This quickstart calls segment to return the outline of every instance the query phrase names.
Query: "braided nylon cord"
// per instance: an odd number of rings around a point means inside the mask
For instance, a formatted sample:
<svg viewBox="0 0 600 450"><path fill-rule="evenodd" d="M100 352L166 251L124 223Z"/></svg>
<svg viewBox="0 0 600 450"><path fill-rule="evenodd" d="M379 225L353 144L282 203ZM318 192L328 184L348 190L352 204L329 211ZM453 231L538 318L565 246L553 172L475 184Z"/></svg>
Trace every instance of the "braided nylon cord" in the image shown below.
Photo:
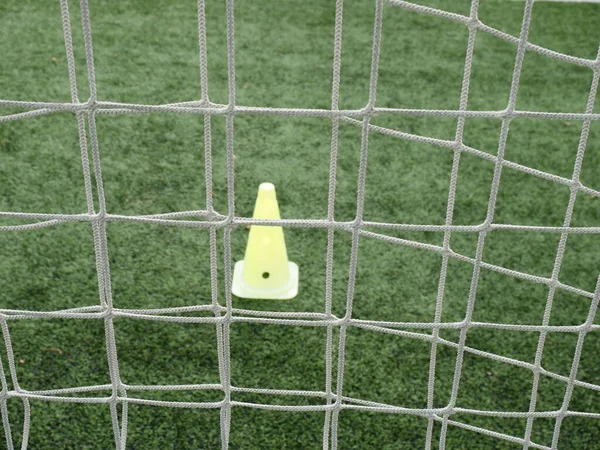
<svg viewBox="0 0 600 450"><path fill-rule="evenodd" d="M482 23L478 17L479 0L472 0L469 17L400 0L376 0L368 103L363 109L339 110L342 43L343 0L335 0L335 20L331 109L276 108L236 105L234 0L226 0L228 104L216 104L209 100L206 27L204 0L198 0L198 24L200 100L173 104L149 105L101 101L97 96L92 39L88 0L80 0L82 25L90 96L86 102L79 101L68 0L60 0L71 99L70 103L0 100L0 107L19 107L29 111L0 116L0 123L65 112L74 113L77 121L87 212L78 214L0 212L0 217L29 220L29 224L0 226L0 231L11 232L58 226L69 222L90 222L93 235L99 299L99 305L54 311L0 309L0 325L8 363L7 373L0 358L0 411L8 450L14 449L6 400L20 398L24 406L22 449L27 448L30 432L30 400L109 405L116 449L127 448L128 404L164 407L219 409L222 449L228 449L233 406L278 411L324 411L323 449L338 449L339 414L342 409L422 416L428 423L424 446L431 450L435 423L442 425L438 448L445 449L448 425L522 445L524 449L557 449L564 417L600 418L600 413L568 410L574 387L600 391L600 385L577 380L577 373L586 334L600 329L594 322L600 298L600 277L594 293L560 282L559 275L569 234L600 234L600 227L571 227L574 205L578 192L600 198L600 191L582 185L579 179L592 121L600 120L600 113L593 113L600 79L600 50L595 60L579 58L534 45L528 39L534 0L526 0L520 34L515 37ZM204 154L206 189L206 210L135 216L112 214L106 210L96 119L97 114L146 114L156 112L203 115L204 125ZM234 164L234 122L237 115L257 115L323 117L332 121L327 218L319 220L299 219L263 220L235 215ZM106 226L115 220L178 227L209 228L211 304L153 309L123 309L113 307ZM457 110L382 108L376 106L377 82L385 4L463 24L469 31L459 106ZM232 274L231 233L235 227L257 225L327 229L325 308L324 313L245 310L233 307L231 294ZM369 133L381 133L402 140L424 143L454 152L444 225L369 222L363 220ZM104 324L110 384L38 391L27 390L19 386L8 321L50 318L102 320ZM211 324L216 326L219 384L165 385L127 385L121 381L113 321L116 317L163 322ZM442 258L433 322L409 322L362 320L352 318L360 239L369 238L440 254ZM326 328L324 391L249 388L231 385L230 325L237 322ZM428 342L431 346L426 408L407 408L344 396L346 336L349 326ZM594 71L585 113L521 111L515 109L523 62L528 51ZM504 159L510 121L519 117L547 120L579 120L583 122L572 178L565 178ZM529 411L482 410L456 407L465 352L532 371L533 381ZM553 227L494 223L494 213L501 175L504 167L571 188L563 226ZM481 270L489 270L550 288L541 325L487 323L472 320ZM469 111L467 107L475 43L478 33L486 33L516 46L517 50L507 108L496 111ZM482 260L486 237L494 229L560 234L552 275L546 278L487 263ZM453 216L461 154L468 153L495 163L486 218L480 225L453 225ZM347 222L335 221L335 208L339 123L350 123L361 127L361 144L355 220ZM539 332L539 337L534 364L466 346L467 332L473 328ZM436 139L374 125L369 122L375 114L458 118L454 140ZM474 265L464 320L457 322L441 322L448 263L451 258ZM211 130L211 116L226 116L227 214L219 214L213 207L213 171ZM345 313L343 317L332 315L334 231L348 232L352 239ZM547 333L575 333L578 337L569 377L544 369L541 364ZM581 325L549 326L553 300L558 289L591 299L587 319ZM499 119L502 124L496 156L462 143L466 118ZM441 344L457 351L450 402L443 409L434 407L437 350ZM524 436L512 436L452 420L454 414L527 419ZM221 402L176 402L144 399L133 394L148 391L175 391L180 390L212 390L224 393ZM536 411L540 375L565 383L566 389L560 410ZM308 397L322 400L321 404L306 406L261 404L232 400L232 392ZM441 246L389 236L365 229L444 232ZM531 441L534 418L556 418L551 448ZM474 259L450 249L451 233L477 233L478 243ZM224 264L225 306L219 303L217 232L224 229ZM440 330L460 330L458 343L440 337ZM338 359L334 362L333 331L339 329ZM184 316L180 314L204 311L212 316Z"/></svg>

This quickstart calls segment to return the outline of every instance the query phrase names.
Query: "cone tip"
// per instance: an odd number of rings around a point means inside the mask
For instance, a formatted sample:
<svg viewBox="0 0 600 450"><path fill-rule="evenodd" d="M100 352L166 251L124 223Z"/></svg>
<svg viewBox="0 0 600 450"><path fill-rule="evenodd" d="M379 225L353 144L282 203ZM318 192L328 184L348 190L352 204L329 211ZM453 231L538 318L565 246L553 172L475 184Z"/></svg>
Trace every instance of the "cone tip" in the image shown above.
<svg viewBox="0 0 600 450"><path fill-rule="evenodd" d="M275 186L271 183L267 182L263 183L261 183L259 187L259 190L264 191L273 191L275 190Z"/></svg>

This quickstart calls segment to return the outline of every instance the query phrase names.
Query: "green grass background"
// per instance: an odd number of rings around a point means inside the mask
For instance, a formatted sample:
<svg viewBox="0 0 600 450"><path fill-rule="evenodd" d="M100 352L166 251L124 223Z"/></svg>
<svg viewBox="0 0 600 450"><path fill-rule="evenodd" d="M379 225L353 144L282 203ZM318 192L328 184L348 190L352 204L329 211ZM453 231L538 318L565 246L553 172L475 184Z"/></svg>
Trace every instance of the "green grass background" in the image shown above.
<svg viewBox="0 0 600 450"><path fill-rule="evenodd" d="M192 100L200 98L195 1L91 0L91 13L99 99L154 104ZM236 1L236 80L238 104L278 107L330 108L334 1ZM97 117L108 211L121 214L144 214L205 208L203 116L159 114ZM259 182L270 181L276 184L282 213L286 218L326 218L331 123L328 119L240 116L235 119L235 170L236 214L250 216ZM153 308L210 303L208 231L128 223L110 223L108 233L114 304L120 308ZM457 109L468 31L463 25L385 5L377 106ZM86 210L75 117L70 113L0 124L0 211L81 213ZM0 234L0 308L52 310L98 304L91 226L72 223L38 230ZM449 150L370 133L365 220L444 224L452 155ZM58 2L11 0L0 3L0 99L68 102L70 97ZM30 390L109 383L102 321L46 319L9 322L20 386ZM115 323L121 378L128 384L219 383L215 327L116 319ZM353 317L372 320L432 321L441 260L440 255L362 238ZM232 384L246 387L323 390L325 383L325 329L238 323L231 326ZM344 394L406 407L425 408L430 345L424 342L352 328L348 331ZM220 448L219 411L175 409L130 405L128 449ZM30 449L110 448L114 446L108 405L79 405L32 401ZM530 53L526 55L517 104L517 109L584 112L592 71ZM231 429L231 449L320 448L324 413L290 413L234 408ZM577 121L545 121L522 118L512 121L505 158L570 178L582 124ZM527 411L533 373L466 353L458 407ZM507 169L503 170L495 222L562 226L569 188ZM531 42L584 58L596 57L600 5L540 3L534 6ZM548 288L486 271L482 272L473 320L506 323L541 324ZM290 229L285 231L290 258L301 266L299 297L285 302L234 300L234 306L248 309L323 312L326 230ZM360 108L367 103L374 1L356 0L345 2L340 108ZM423 448L427 421L419 417L344 411L340 415L340 449L390 449ZM480 32L477 37L469 109L501 109L506 107L516 47ZM559 235L495 230L486 239L484 261L541 276L551 276ZM492 163L464 153L460 167L454 223L475 225L484 221L493 169ZM360 127L341 124L335 219L351 220L355 214ZM227 102L226 29L224 1L206 2L210 100ZM593 291L599 267L600 235L570 235L560 278L565 283ZM534 360L538 333L472 329L467 336L469 346L530 362ZM464 316L472 265L450 260L443 321L461 320ZM421 135L453 139L455 119L378 116L372 123ZM523 2L481 0L480 20L516 36L519 31ZM560 448L593 449L600 440L598 420L568 417L562 425ZM226 212L225 118L213 117L214 200L217 210ZM546 344L542 366L568 377L576 341L575 334L550 334ZM334 314L344 315L351 236L336 232L334 279ZM465 128L465 143L494 155L497 149L500 121L469 118ZM551 317L552 325L580 324L586 317L589 299L558 291ZM521 446L450 426L446 448L517 449ZM435 406L444 406L449 399L456 351L439 346ZM587 336L578 379L600 385L600 333ZM599 189L600 125L593 123L581 177L584 185ZM460 415L456 420L522 437L526 420ZM81 100L88 95L78 4L70 3ZM600 199L578 195L573 226L597 226L600 218ZM538 410L559 409L565 384L541 377ZM143 398L189 401L221 400L220 392L133 392ZM573 410L600 412L600 394L576 387L571 404ZM233 400L286 404L308 404L314 400L235 393ZM534 421L533 441L550 446L555 420L539 419ZM455 233L450 244L455 251L474 257L477 236ZM16 445L20 442L23 407L19 399L7 401ZM467 15L470 2L463 0L418 0L424 4ZM441 245L442 233L389 233L395 236ZM242 259L247 229L233 231L233 258ZM219 302L224 303L221 257ZM443 337L457 341L458 332L443 332ZM2 218L2 224L24 223ZM0 352L7 372L5 349Z"/></svg>

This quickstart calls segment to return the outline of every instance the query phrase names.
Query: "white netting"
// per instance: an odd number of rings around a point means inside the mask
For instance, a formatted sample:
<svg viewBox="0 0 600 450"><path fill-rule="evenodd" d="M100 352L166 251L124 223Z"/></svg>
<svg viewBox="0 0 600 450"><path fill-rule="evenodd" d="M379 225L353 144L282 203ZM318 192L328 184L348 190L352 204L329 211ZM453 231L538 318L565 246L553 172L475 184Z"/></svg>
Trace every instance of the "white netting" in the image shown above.
<svg viewBox="0 0 600 450"><path fill-rule="evenodd" d="M83 214L56 214L1 212L1 217L32 220L28 225L0 226L0 231L21 231L75 221L90 222L93 230L100 301L98 306L55 311L0 310L0 321L12 384L11 390L1 366L0 409L8 448L13 449L6 399L21 398L24 405L23 449L27 447L30 430L30 399L57 402L109 404L116 448L126 448L129 404L187 408L215 408L221 411L221 446L228 449L232 406L282 411L324 411L323 448L337 448L339 412L343 409L423 416L428 420L425 448L432 448L434 422L441 422L440 448L445 448L447 428L451 425L522 445L526 448L557 448L563 418L574 416L600 419L600 414L568 409L574 386L600 392L600 385L583 382L576 378L586 332L600 329L593 323L600 298L600 284L593 293L562 283L558 278L568 236L573 233L600 233L600 227L570 227L577 192L600 198L600 191L581 185L579 178L591 122L600 119L600 114L593 113L600 75L600 56L593 61L559 53L527 42L534 0L526 0L520 35L515 37L484 24L478 18L478 0L473 0L469 17L399 0L385 0L387 4L465 24L469 31L459 110L444 110L377 108L376 103L377 83L384 0L376 1L369 94L369 101L362 110L339 110L343 0L336 1L331 110L256 107L236 105L234 42L234 0L227 0L228 105L209 102L204 1L198 1L201 100L176 104L150 105L104 102L97 98L88 0L80 0L90 99L79 102L68 4L68 0L60 0L72 103L0 100L0 106L26 108L29 112L0 116L0 123L59 112L73 112L77 119L88 212ZM115 215L106 210L96 125L97 114L126 114L164 112L204 115L206 210L142 216ZM327 220L261 220L235 216L234 168L234 118L241 114L329 117L332 123L328 208ZM209 228L212 304L186 307L139 310L113 308L106 230L109 221L129 221L180 227ZM318 313L253 311L233 308L231 296L232 269L231 232L233 227L254 224L328 229L325 312ZM454 152L445 225L430 225L368 222L363 220L369 131L450 149ZM111 384L31 392L19 386L7 321L33 318L78 318L104 321ZM192 385L126 385L120 379L113 321L117 317L156 321L215 324L217 332L220 383ZM442 254L442 262L434 320L426 323L359 320L352 317L359 242L362 236ZM327 328L325 391L258 389L232 386L230 372L230 323L243 322ZM430 342L431 346L427 407L420 409L400 407L344 396L344 362L348 326ZM515 107L525 52L529 51L594 71L585 113L518 111ZM568 179L503 159L511 120L518 116L554 120L581 120L583 125L572 177ZM465 352L531 370L533 381L529 411L478 410L456 407ZM570 187L570 196L562 227L529 226L493 223L500 176L505 167ZM542 325L523 325L472 321L479 277L482 268L550 287ZM518 46L508 104L502 111L467 111L467 105L474 46L478 32L486 33ZM487 234L493 230L518 230L561 234L551 278L545 278L483 262L482 256ZM453 226L453 214L460 158L463 151L494 162L495 166L486 219L481 225ZM339 122L355 123L363 129L358 182L356 219L347 223L334 220ZM468 329L475 327L536 332L540 333L534 364L475 349L466 345ZM455 140L443 140L406 133L370 124L374 113L422 116L457 117ZM451 258L474 265L465 318L459 322L441 322L448 263ZM226 116L227 188L228 210L224 216L213 209L212 190L211 116ZM346 308L344 318L332 315L333 242L335 229L352 233ZM569 377L563 376L540 367L547 333L577 333L578 339ZM592 299L586 322L576 326L549 326L555 290L563 290ZM470 117L496 118L502 123L497 155L489 154L463 144L464 121ZM444 408L433 408L437 348L441 344L457 350L450 402ZM525 436L512 436L452 420L453 413L527 419ZM224 395L220 402L172 402L137 398L131 394L138 390L221 390ZM322 404L306 406L258 404L231 400L232 391L322 398ZM567 384L560 410L536 411L540 374ZM443 246L439 246L392 237L363 229L367 227L392 230L444 232ZM556 418L552 447L531 442L532 428L534 418ZM455 252L449 247L452 232L478 234L475 259ZM225 306L218 303L217 262L217 229L224 229ZM459 343L440 338L442 329L460 329ZM340 329L337 365L333 360L333 328ZM94 209L94 191L88 155L91 151L99 209ZM212 311L215 317L181 317L182 312ZM79 394L111 389L110 397L83 397ZM333 379L334 367L338 367L336 383Z"/></svg>

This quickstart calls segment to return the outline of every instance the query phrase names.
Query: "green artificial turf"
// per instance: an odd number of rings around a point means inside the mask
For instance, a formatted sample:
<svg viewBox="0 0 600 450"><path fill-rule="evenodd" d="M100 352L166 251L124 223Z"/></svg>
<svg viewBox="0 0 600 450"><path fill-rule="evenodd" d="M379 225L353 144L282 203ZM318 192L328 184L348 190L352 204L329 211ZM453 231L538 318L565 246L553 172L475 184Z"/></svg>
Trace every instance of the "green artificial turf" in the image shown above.
<svg viewBox="0 0 600 450"><path fill-rule="evenodd" d="M195 1L91 0L91 14L98 93L100 100L156 104L200 99ZM236 1L236 103L250 106L330 108L335 2L320 0ZM108 212L137 215L205 209L203 118L199 115L156 113L97 117L97 125ZM250 216L259 183L274 182L284 218L326 218L331 127L330 119L242 115L235 118L235 209L238 216ZM114 306L120 308L154 308L211 303L208 230L112 222L107 230ZM91 225L86 223L71 223L29 231L0 233L0 308L47 311L99 304ZM458 109L468 29L460 24L385 5L377 107ZM63 113L0 124L0 211L83 213L86 209L75 115ZM370 133L364 220L386 222L444 224L452 156L451 150L374 133ZM69 83L58 2L11 0L0 2L0 99L70 102ZM102 320L40 319L8 321L21 389L40 390L110 383ZM118 318L114 322L122 382L132 385L219 383L215 325L179 324ZM438 253L361 238L353 316L359 319L428 322L433 321L441 261ZM231 381L234 387L325 390L325 328L236 323L231 325ZM409 408L426 408L430 343L353 327L347 333L344 395ZM129 405L128 449L220 449L219 410ZM109 406L105 404L71 404L31 400L30 449L114 448ZM232 410L230 449L320 449L324 412L278 412L237 407ZM593 71L527 52L516 107L523 110L584 112ZM582 122L516 118L511 124L505 159L571 178ZM530 370L466 353L457 407L519 411L528 410L532 379ZM495 217L497 223L562 226L570 188L505 168L502 175ZM597 51L599 5L539 3L534 6L530 42L591 60ZM549 288L483 269L472 320L498 323L541 324ZM234 299L234 306L243 309L324 312L326 229L286 229L289 257L300 266L300 292L295 300L277 302ZM374 8L373 0L352 0L344 5L340 108L361 108L367 103ZM424 447L427 421L422 417L344 410L339 417L340 449L410 449ZM468 108L502 110L507 104L516 46L478 32ZM493 230L486 239L484 262L545 277L551 276L559 234ZM465 152L460 160L454 224L479 225L485 218L494 163ZM343 122L339 131L336 220L354 219L361 128ZM226 21L224 1L210 1L206 3L210 100L227 103ZM568 239L560 281L593 292L599 266L600 235L574 234ZM539 333L471 328L466 342L470 347L533 363ZM463 320L473 265L453 259L449 263L442 321ZM442 139L454 139L456 119L381 115L371 119L375 125ZM227 213L225 117L212 117L214 204L219 213ZM332 312L341 318L345 312L351 235L343 231L335 232ZM523 2L481 0L480 20L515 36L519 33ZM595 449L600 439L600 422L591 418L569 417L563 421L560 448ZM552 332L547 338L542 367L568 377L578 335ZM550 325L576 325L584 322L591 300L559 289L555 296ZM498 150L499 119L467 119L464 143L491 154ZM519 449L520 445L450 426L446 448ZM434 406L445 407L450 394L457 350L439 345ZM581 176L582 184L599 190L600 125L593 122ZM578 379L599 385L600 335L596 330L586 337ZM460 414L452 419L521 438L527 421ZM88 90L78 4L70 1L80 99L87 100ZM130 397L178 401L221 401L221 391L127 392ZM580 192L577 197L572 226L599 226L600 200ZM541 376L537 410L560 409L566 384ZM271 404L318 404L318 399L234 392L232 400ZM577 386L569 409L600 413L600 393ZM15 446L20 446L24 404L11 397L7 402ZM450 246L457 252L474 258L477 234L453 233ZM554 419L535 419L532 440L550 446ZM443 233L374 231L441 246ZM468 15L467 0L418 0L422 4ZM248 230L241 226L232 232L232 258L242 259ZM223 234L219 230L219 302L224 305ZM441 331L443 338L458 342L458 332ZM4 345L0 353L12 389ZM433 448L437 448L441 426L436 422ZM26 222L2 217L2 226ZM2 114L23 111L4 107Z"/></svg>

